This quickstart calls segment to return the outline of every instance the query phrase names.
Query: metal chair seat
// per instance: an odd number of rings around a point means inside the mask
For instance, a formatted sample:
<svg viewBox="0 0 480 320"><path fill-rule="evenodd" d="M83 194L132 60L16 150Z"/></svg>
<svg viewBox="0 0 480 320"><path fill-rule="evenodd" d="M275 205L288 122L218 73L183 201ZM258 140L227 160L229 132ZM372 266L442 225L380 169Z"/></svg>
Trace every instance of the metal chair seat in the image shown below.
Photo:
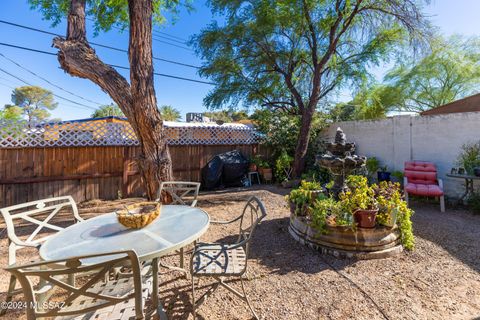
<svg viewBox="0 0 480 320"><path fill-rule="evenodd" d="M134 251L124 251L98 254L51 261L43 261L21 266L11 266L5 269L12 273L21 284L27 306L26 311L28 320L33 320L38 318L69 319L87 320L114 319L122 320L131 319L144 319L143 308L145 301L151 293L153 281L151 277L142 277L142 272L138 258ZM125 277L105 281L105 277L110 274L110 270L118 265L127 265L131 265L132 273L123 275ZM46 295L41 295L33 291L31 279L39 278L54 287ZM77 274L81 280L74 284L69 284L62 279L71 274ZM83 265L82 260L103 257L109 260L88 265ZM63 264L63 268L56 268L58 264Z"/></svg>
<svg viewBox="0 0 480 320"><path fill-rule="evenodd" d="M56 317L55 320L92 320L109 319L122 320L135 319L136 315L135 306L135 299L131 298L118 304L89 312L81 315L64 316ZM86 291L98 295L105 295L119 297L132 293L134 289L134 280L132 277L98 283ZM81 296L68 305L61 310L65 312L94 307L101 302L96 298L90 298L85 296ZM142 293L143 304L144 304L149 294L151 286L150 280L148 284L144 282Z"/></svg>
<svg viewBox="0 0 480 320"><path fill-rule="evenodd" d="M212 224L227 225L238 221L240 225L238 238L236 243L232 244L210 243L197 243L191 256L192 294L192 311L194 319L196 318L196 309L206 300L207 296L219 288L223 287L241 299L246 302L255 319L259 319L250 303L246 293L244 282L244 275L247 270L248 257L250 244L251 239L256 227L266 216L266 211L262 202L257 198L253 196L247 202L241 214L229 221L211 221ZM216 280L206 292L197 299L195 296L195 278L210 277ZM227 277L235 277L240 280L242 293L223 280Z"/></svg>
<svg viewBox="0 0 480 320"><path fill-rule="evenodd" d="M195 247L193 258L193 275L198 276L212 276L216 275L227 276L241 276L246 270L246 263L247 257L244 248L242 247L231 248L231 246L220 244L200 244Z"/></svg>

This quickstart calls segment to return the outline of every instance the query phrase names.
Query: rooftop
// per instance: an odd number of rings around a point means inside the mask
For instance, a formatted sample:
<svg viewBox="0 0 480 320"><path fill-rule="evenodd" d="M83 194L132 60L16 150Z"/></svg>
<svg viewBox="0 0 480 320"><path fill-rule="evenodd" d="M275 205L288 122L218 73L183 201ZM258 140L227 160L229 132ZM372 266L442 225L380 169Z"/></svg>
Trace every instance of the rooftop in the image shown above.
<svg viewBox="0 0 480 320"><path fill-rule="evenodd" d="M452 102L420 113L422 116L429 115L433 115L453 113L474 112L480 112L480 93L467 97Z"/></svg>

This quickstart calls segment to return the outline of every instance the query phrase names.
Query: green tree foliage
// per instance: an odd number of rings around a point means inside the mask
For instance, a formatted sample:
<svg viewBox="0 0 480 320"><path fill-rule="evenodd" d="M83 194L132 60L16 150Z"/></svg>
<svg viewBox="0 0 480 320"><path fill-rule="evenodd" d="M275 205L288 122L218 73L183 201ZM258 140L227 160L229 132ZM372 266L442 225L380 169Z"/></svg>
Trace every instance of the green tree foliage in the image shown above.
<svg viewBox="0 0 480 320"><path fill-rule="evenodd" d="M107 1L93 0L86 0L86 15L92 18L95 35L102 31L109 31L113 27L118 27L125 30L129 25L128 0L111 0ZM46 19L52 21L54 27L58 25L68 14L70 7L71 0L28 0L32 9L38 9ZM157 24L161 24L165 22L165 14L168 13L174 20L178 12L178 6L180 2L176 0L172 1L157 0L153 0L153 22ZM181 3L188 9L192 9L191 1L188 0Z"/></svg>
<svg viewBox="0 0 480 320"><path fill-rule="evenodd" d="M0 121L1 119L8 120L21 120L23 112L22 108L19 107L15 105L10 105L8 104L4 106L4 107L0 112Z"/></svg>
<svg viewBox="0 0 480 320"><path fill-rule="evenodd" d="M212 0L210 4L214 12L225 13L226 23L222 25L213 22L194 39L198 51L205 62L200 71L201 75L213 79L217 86L203 100L208 107L218 108L228 105L260 106L298 116L300 123L300 129L295 148L295 175L299 175L304 166L312 127L313 115L324 98L339 86L348 82L365 78L370 64L379 64L404 37L407 31L412 35L425 30L427 26L420 11L423 1L419 0L400 1L396 0L308 0L300 1L284 0L270 1L266 0L238 1Z"/></svg>
<svg viewBox="0 0 480 320"><path fill-rule="evenodd" d="M388 72L384 79L383 83L363 83L352 100L346 104L338 104L330 110L331 118L335 121L379 119L385 117L390 111L399 111L420 112L443 105L480 91L480 38L470 38L466 39L458 36L454 36L446 40L439 37L435 38L431 41L431 50L421 59L414 58L408 59L406 52L392 70Z"/></svg>
<svg viewBox="0 0 480 320"><path fill-rule="evenodd" d="M92 113L91 117L94 118L99 118L111 116L124 117L125 117L124 113L122 111L118 106L119 105L112 104L108 105L104 105L100 107Z"/></svg>
<svg viewBox="0 0 480 320"><path fill-rule="evenodd" d="M257 130L262 135L263 143L272 150L272 158L278 158L285 152L289 155L294 155L296 144L300 128L300 116L289 114L268 109L257 109L250 117L253 121ZM316 111L312 125L312 131L311 135L312 141L316 141L321 131L328 126L326 114ZM315 147L308 150L307 161L307 167L311 169L315 161L315 155L319 150Z"/></svg>
<svg viewBox="0 0 480 320"><path fill-rule="evenodd" d="M159 108L159 109L162 116L162 119L166 121L178 121L182 118L181 117L180 111L173 107L169 105L164 105Z"/></svg>
<svg viewBox="0 0 480 320"><path fill-rule="evenodd" d="M245 120L250 118L247 112L243 110L239 111L229 110L221 110L223 111L209 112L205 112L204 115L214 121L221 121L229 123L233 122L237 122L241 120Z"/></svg>
<svg viewBox="0 0 480 320"><path fill-rule="evenodd" d="M346 103L340 103L334 106L329 112L330 118L336 122L341 121L364 120L382 119L386 117L388 112L393 108L392 104L397 98L388 96L393 93L386 85L374 84L369 86L362 85L350 102Z"/></svg>
<svg viewBox="0 0 480 320"><path fill-rule="evenodd" d="M480 38L465 38L458 36L453 36L445 40L439 37L433 40L431 46L431 53L418 61L403 60L391 71L386 75L383 101L389 108L407 111L420 112L443 105L480 91Z"/></svg>
<svg viewBox="0 0 480 320"><path fill-rule="evenodd" d="M343 103L338 103L333 106L328 112L330 119L334 122L348 121L355 120L356 110L356 106L351 103L347 103L341 102Z"/></svg>
<svg viewBox="0 0 480 320"><path fill-rule="evenodd" d="M27 117L28 122L32 122L45 120L50 117L50 110L53 110L58 106L54 99L52 92L43 88L36 86L24 86L15 89L12 93L12 101L14 104L22 109L22 113Z"/></svg>

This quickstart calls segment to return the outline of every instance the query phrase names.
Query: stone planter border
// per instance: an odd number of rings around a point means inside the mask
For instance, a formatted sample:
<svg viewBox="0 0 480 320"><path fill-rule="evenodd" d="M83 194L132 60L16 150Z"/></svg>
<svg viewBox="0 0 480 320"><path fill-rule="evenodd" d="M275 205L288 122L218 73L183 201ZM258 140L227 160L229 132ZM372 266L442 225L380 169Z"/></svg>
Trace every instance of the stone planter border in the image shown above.
<svg viewBox="0 0 480 320"><path fill-rule="evenodd" d="M321 252L323 254L328 254L340 258L373 259L377 259L389 257L396 255L402 252L403 248L400 242L400 233L397 227L392 228L382 227L377 227L373 229L368 229L358 228L355 232L350 229L343 227L327 227L328 234L320 234L308 225L304 218L292 214L290 218L289 232L294 239L299 242Z"/></svg>

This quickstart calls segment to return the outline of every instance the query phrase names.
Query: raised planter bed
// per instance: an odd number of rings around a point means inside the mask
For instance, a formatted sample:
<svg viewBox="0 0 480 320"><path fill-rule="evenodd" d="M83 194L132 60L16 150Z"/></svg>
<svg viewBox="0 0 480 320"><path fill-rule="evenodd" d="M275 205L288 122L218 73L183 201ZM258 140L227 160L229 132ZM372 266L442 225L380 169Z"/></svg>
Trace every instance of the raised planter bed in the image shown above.
<svg viewBox="0 0 480 320"><path fill-rule="evenodd" d="M295 240L303 244L311 247L324 253L333 255L337 257L364 259L370 259L383 258L393 256L403 251L403 247L400 243L400 233L397 227L391 228L377 226L377 227L370 229L359 228L355 231L344 227L327 227L328 234L321 234L309 226L308 222L302 217L291 215L289 228L289 232Z"/></svg>

